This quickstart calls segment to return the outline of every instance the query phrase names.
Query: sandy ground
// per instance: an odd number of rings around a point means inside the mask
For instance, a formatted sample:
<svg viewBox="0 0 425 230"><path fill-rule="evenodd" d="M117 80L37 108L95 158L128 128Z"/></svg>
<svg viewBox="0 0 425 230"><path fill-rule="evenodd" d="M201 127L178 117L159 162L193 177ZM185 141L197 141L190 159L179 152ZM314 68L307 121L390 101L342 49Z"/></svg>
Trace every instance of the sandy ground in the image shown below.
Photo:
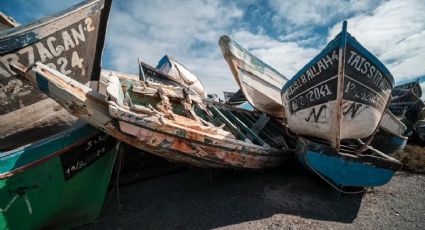
<svg viewBox="0 0 425 230"><path fill-rule="evenodd" d="M81 229L211 229L215 228L228 229L383 229L425 229L425 175L398 172L390 183L360 195L341 195L317 177L303 169L294 162L289 162L286 166L276 169L259 172L216 171L213 173L201 170L188 170L120 188L120 207L116 191L111 197L98 221L89 225L82 226Z"/></svg>

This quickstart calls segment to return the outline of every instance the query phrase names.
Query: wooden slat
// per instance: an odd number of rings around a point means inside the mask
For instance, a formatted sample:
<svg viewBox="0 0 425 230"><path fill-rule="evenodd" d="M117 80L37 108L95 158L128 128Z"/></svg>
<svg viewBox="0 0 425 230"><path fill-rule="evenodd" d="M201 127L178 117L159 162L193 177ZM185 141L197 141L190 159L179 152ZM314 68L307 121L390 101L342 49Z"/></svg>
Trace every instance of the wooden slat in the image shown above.
<svg viewBox="0 0 425 230"><path fill-rule="evenodd" d="M234 132L244 141L248 139L246 135L239 130L231 121L216 108L215 107L211 107L211 111L212 111L219 116L219 117L227 126L229 128Z"/></svg>
<svg viewBox="0 0 425 230"><path fill-rule="evenodd" d="M260 145L265 146L269 146L264 140L257 135L257 133L253 132L253 130L249 128L237 117L229 111L223 109L224 113L228 115L234 122L246 132L247 132L247 137L259 143Z"/></svg>

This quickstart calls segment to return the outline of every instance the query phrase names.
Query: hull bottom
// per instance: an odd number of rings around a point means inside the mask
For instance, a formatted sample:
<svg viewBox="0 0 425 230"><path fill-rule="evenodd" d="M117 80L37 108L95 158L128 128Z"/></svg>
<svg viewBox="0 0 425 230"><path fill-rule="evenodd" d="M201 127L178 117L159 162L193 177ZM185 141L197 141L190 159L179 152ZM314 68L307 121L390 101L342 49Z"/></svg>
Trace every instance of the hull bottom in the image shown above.
<svg viewBox="0 0 425 230"><path fill-rule="evenodd" d="M349 161L340 158L327 156L313 151L309 151L303 156L299 156L300 161L308 168L318 173L323 176L338 187L345 187L349 186L354 187L371 187L384 185L390 181L395 172L390 170L375 167L371 165Z"/></svg>
<svg viewBox="0 0 425 230"><path fill-rule="evenodd" d="M346 187L371 187L384 185L390 181L395 172L401 167L401 163L394 159L385 155L374 149L368 149L369 153L360 153L358 156L347 153L340 153L326 146L319 144L300 138L301 139L298 149L298 160L308 169L318 174L326 180L339 188Z"/></svg>

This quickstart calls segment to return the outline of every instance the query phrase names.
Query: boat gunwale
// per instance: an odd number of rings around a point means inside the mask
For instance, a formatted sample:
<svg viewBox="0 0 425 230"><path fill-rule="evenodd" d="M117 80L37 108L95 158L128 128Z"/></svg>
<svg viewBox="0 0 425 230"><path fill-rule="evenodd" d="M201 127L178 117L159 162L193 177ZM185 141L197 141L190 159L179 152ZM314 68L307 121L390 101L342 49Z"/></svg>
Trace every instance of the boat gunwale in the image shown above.
<svg viewBox="0 0 425 230"><path fill-rule="evenodd" d="M63 19L74 13L91 6L91 11L85 16L89 16L96 12L101 11L104 6L104 0L86 0L66 9L48 16L44 17L29 24L16 27L0 31L0 40L8 39L8 38L20 35L39 28L46 26L51 23L58 20ZM69 25L63 27L56 30L56 31L60 30L69 26ZM28 44L27 45L34 43L35 41ZM7 50L6 53L11 50ZM43 38L38 38L39 40Z"/></svg>
<svg viewBox="0 0 425 230"><path fill-rule="evenodd" d="M0 173L0 179L5 179L20 173L28 169L39 165L57 156L61 155L66 152L70 151L76 148L88 140L102 132L96 129L92 131L91 130L89 135L82 138L75 142L70 144L63 148L59 150L43 156L38 159L21 166L12 169L6 172ZM90 125L87 123L80 123L50 137L45 138L41 140L35 142L6 152L0 153L0 158L6 158L11 157L16 154L17 155L21 155L30 150L38 148L43 145L48 144L59 139L65 138L73 133L83 129ZM6 155L1 155L5 153L9 153Z"/></svg>
<svg viewBox="0 0 425 230"><path fill-rule="evenodd" d="M352 46L365 56L383 72L384 77L388 80L393 88L395 84L394 78L390 72L380 60L374 55L359 43L349 32L345 31L341 31L340 33L336 35L334 39L327 44L325 48L322 49L321 52L310 61L299 71L283 86L281 92L282 96L292 84L301 77L302 74L310 68L331 50L340 45L340 39L344 39L342 37L346 32L347 38L347 44Z"/></svg>
<svg viewBox="0 0 425 230"><path fill-rule="evenodd" d="M232 52L231 51L231 47L234 47L253 58L257 61L259 61L263 66L268 68L269 69L283 80L289 81L289 79L287 78L271 66L264 62L249 51L243 47L238 43L230 36L226 35L222 35L219 40L219 45L222 49L222 52L224 48L223 56L227 61L227 56L231 56L235 59L242 61L243 63L247 63L246 61L238 57Z"/></svg>

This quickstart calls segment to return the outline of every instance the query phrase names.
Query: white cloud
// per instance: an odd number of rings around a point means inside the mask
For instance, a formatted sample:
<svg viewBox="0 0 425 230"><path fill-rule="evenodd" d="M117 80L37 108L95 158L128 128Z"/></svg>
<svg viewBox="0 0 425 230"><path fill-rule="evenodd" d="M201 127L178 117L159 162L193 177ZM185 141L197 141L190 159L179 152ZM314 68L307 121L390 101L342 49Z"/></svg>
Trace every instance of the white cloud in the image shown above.
<svg viewBox="0 0 425 230"><path fill-rule="evenodd" d="M312 48L305 48L294 42L281 42L266 35L256 35L246 31L237 31L233 36L241 45L268 64L273 67L289 79L320 51Z"/></svg>
<svg viewBox="0 0 425 230"><path fill-rule="evenodd" d="M367 12L377 6L380 1L376 0L365 0L361 1L355 0L324 0L320 1L302 0L291 1L283 0L271 0L270 3L273 8L277 10L278 14L276 15L274 23L279 24L282 26L288 26L284 23L287 22L297 27L306 26L321 26L326 25L333 20L345 17L354 13L362 13Z"/></svg>
<svg viewBox="0 0 425 230"><path fill-rule="evenodd" d="M425 2L420 0L408 0L404 1L392 0L381 5L377 8L369 15L361 14L348 19L348 31L361 43L381 60L390 70L396 79L401 79L425 74ZM337 23L332 29L328 39L331 40L341 29L341 23Z"/></svg>
<svg viewBox="0 0 425 230"><path fill-rule="evenodd" d="M106 47L107 59L112 68L125 72L138 73L136 58L140 57L149 64L155 66L159 60L164 54L168 54L181 62L199 77L209 91L221 94L221 90L233 91L237 90L237 86L230 71L222 57L218 45L219 37L229 31L232 21L242 16L242 11L230 3L222 4L217 1L198 1L193 0L182 3L175 1L126 1L123 6L115 4L111 13L108 38Z"/></svg>
<svg viewBox="0 0 425 230"><path fill-rule="evenodd" d="M230 34L246 48L285 75L290 78L324 47L327 38L331 40L340 30L342 20L348 18L350 31L363 45L374 53L386 64L397 79L425 74L424 62L425 58L425 33L424 2L417 0L383 2L378 0L358 1L287 1L272 0L268 3L276 10L269 9L275 14L269 25L285 27L287 32L276 37L269 35L253 21L245 22L252 28L256 28L256 34L244 27L240 27L234 22L243 18L247 6L249 2L237 5L231 2L186 0L184 3L172 1L133 1L114 3L110 19L109 31L105 58L111 68L126 72L137 73L137 56L152 65L156 65L158 60L165 54L172 56L185 65L200 78L208 91L221 95L221 91L234 91L238 88L217 44L219 37L224 34ZM317 27L323 28L316 32ZM321 43L316 42L321 38Z"/></svg>

